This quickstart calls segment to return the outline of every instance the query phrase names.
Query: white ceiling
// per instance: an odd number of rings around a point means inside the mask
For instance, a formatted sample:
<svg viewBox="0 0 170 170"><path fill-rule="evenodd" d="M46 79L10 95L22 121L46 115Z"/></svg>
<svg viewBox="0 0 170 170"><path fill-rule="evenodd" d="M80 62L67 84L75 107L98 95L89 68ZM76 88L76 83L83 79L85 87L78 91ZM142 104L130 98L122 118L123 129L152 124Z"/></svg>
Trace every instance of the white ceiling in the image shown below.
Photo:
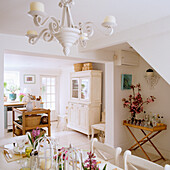
<svg viewBox="0 0 170 170"><path fill-rule="evenodd" d="M81 22L92 21L99 25L107 15L113 15L116 17L118 25L115 31L120 31L143 24L159 19L166 16L170 15L170 0L75 0L75 5L71 8L72 12L74 23L77 24L81 21ZM22 35L24 36L28 29L34 29L32 18L27 15L27 13L29 10L29 5L32 0L0 0L0 33L13 34ZM61 17L61 8L58 7L59 0L38 0L45 4L45 11L50 15L55 16L60 19ZM36 28L37 32L39 30Z"/></svg>
<svg viewBox="0 0 170 170"><path fill-rule="evenodd" d="M100 28L100 24L107 15L113 15L116 17L118 26L117 25L116 31L118 32L153 21L154 21L167 16L170 15L170 0L75 0L75 5L71 8L74 22L76 25L80 22L92 21ZM29 5L32 0L0 0L0 33L11 34L19 35L24 36L27 30L34 29L39 33L39 28L35 27L31 17L26 14L29 10ZM5 67L14 67L47 68L59 68L63 67L72 66L76 61L61 60L52 58L48 58L31 56L25 56L13 54L5 54ZM56 17L61 20L61 8L58 7L59 0L38 0L45 4L45 10L48 14ZM122 44L121 46L117 46L105 48L105 50L114 51L116 48L133 51L128 44ZM100 32L96 31L96 38L101 36L97 36Z"/></svg>

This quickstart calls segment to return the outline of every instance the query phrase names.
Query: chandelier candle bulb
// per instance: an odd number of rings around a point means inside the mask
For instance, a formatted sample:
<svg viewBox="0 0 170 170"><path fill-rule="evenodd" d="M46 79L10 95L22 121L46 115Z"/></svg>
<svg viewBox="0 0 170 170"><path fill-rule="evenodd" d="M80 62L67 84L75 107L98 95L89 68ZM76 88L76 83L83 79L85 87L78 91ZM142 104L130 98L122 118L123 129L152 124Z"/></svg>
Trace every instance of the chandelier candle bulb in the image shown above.
<svg viewBox="0 0 170 170"><path fill-rule="evenodd" d="M33 30L28 30L27 33L27 35L36 35L37 36L38 35L37 31Z"/></svg>
<svg viewBox="0 0 170 170"><path fill-rule="evenodd" d="M115 25L116 21L116 20L114 16L106 16L104 20L104 23L110 22L108 23L114 23Z"/></svg>
<svg viewBox="0 0 170 170"><path fill-rule="evenodd" d="M44 12L44 4L40 2L31 2L30 7L30 11L39 11Z"/></svg>
<svg viewBox="0 0 170 170"><path fill-rule="evenodd" d="M89 40L88 37L87 33L83 33L80 37L81 40Z"/></svg>

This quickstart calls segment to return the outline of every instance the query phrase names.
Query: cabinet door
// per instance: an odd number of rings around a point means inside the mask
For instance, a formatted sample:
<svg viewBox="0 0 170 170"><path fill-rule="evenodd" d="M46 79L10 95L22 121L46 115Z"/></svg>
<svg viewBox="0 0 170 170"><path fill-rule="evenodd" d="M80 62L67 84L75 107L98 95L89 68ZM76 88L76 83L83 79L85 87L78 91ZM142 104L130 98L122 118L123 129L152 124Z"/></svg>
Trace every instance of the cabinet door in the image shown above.
<svg viewBox="0 0 170 170"><path fill-rule="evenodd" d="M79 115L80 113L79 121L80 119L80 124L81 128L86 129L88 129L89 124L88 121L89 123L88 119L88 115L89 107L86 105L81 105Z"/></svg>
<svg viewBox="0 0 170 170"><path fill-rule="evenodd" d="M81 79L80 83L81 81L81 93L80 98L81 100L85 100L88 101L90 96L90 79L88 78L81 78L80 81Z"/></svg>
<svg viewBox="0 0 170 170"><path fill-rule="evenodd" d="M70 104L69 108L68 119L70 125L75 125L76 124L75 120L76 114L75 116L76 110L77 106L76 108L75 104Z"/></svg>
<svg viewBox="0 0 170 170"><path fill-rule="evenodd" d="M79 97L79 79L77 78L75 78L71 80L71 98L74 99L78 99Z"/></svg>

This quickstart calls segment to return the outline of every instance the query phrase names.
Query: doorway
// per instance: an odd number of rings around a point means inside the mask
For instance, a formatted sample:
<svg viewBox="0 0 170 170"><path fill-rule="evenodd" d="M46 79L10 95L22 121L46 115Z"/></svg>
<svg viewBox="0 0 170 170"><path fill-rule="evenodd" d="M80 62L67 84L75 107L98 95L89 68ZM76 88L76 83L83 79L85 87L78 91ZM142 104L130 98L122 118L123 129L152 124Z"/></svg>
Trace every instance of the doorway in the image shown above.
<svg viewBox="0 0 170 170"><path fill-rule="evenodd" d="M51 76L41 75L40 78L40 91L42 98L42 102L44 102L43 107L46 109L50 109L51 111L51 121L55 121L57 120L57 116L59 112L59 103L58 105L59 99L59 95L56 94L58 94L57 91L58 87L57 89L58 82L57 81L57 76Z"/></svg>

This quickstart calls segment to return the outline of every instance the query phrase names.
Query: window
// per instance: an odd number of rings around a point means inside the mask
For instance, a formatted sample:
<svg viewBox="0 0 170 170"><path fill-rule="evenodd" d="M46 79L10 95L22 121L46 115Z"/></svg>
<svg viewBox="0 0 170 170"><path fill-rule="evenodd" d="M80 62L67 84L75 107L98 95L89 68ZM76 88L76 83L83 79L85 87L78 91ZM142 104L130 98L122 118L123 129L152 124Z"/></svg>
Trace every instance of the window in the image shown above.
<svg viewBox="0 0 170 170"><path fill-rule="evenodd" d="M42 91L42 100L44 103L44 108L51 109L51 110L55 110L55 90L56 84L55 80L56 81L55 77L43 77L45 76L41 77L42 88L41 93Z"/></svg>
<svg viewBox="0 0 170 170"><path fill-rule="evenodd" d="M19 72L15 71L5 71L4 74L4 82L8 83L7 84L7 89L11 87L9 86L15 86L19 87L20 85L19 76ZM3 92L7 95L11 92L8 91L6 90ZM18 91L15 93L20 93Z"/></svg>

